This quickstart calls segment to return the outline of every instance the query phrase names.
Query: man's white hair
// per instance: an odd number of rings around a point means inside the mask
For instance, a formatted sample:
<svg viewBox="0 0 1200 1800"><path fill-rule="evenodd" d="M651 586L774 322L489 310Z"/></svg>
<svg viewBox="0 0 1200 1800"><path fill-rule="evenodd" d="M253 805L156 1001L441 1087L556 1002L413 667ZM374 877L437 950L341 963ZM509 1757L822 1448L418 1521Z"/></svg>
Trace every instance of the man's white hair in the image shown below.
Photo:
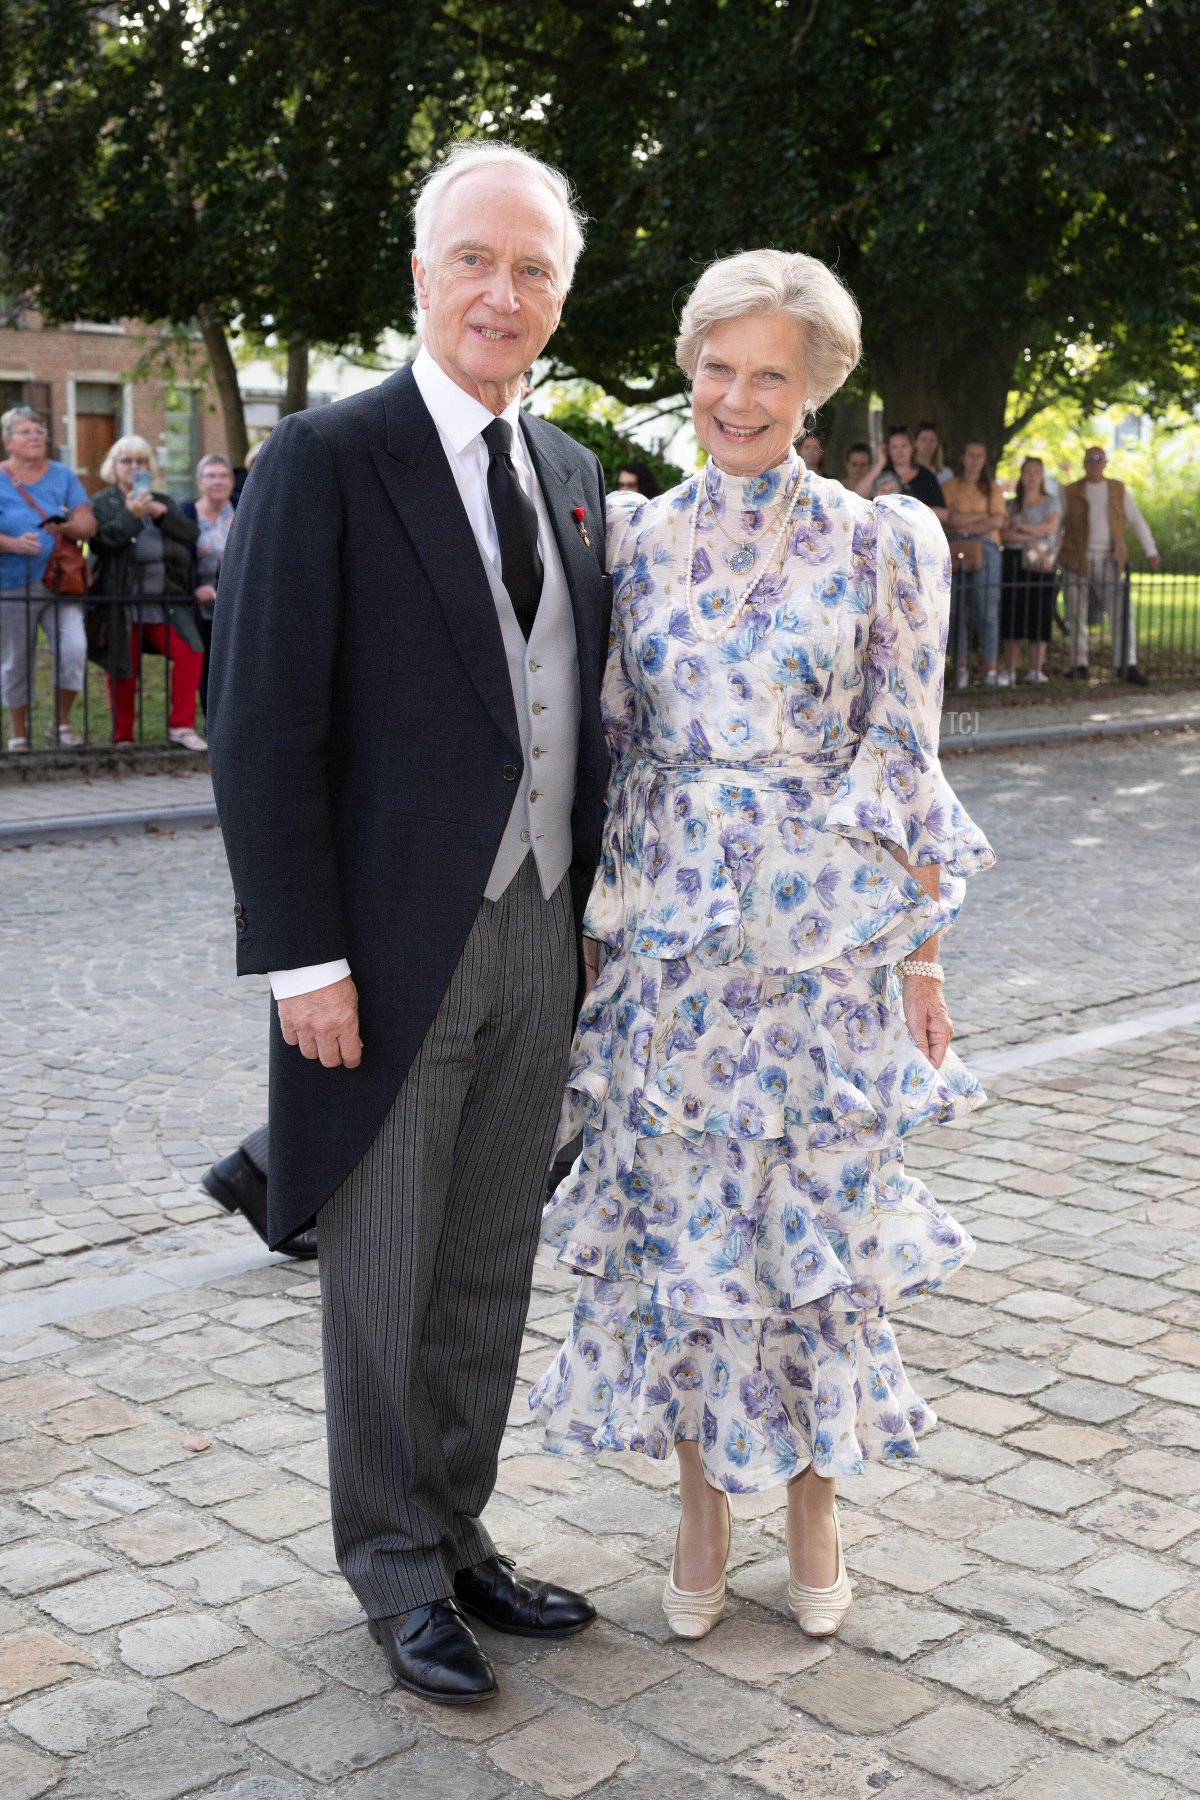
<svg viewBox="0 0 1200 1800"><path fill-rule="evenodd" d="M563 244L560 292L568 292L583 245L586 216L581 210L572 185L563 172L510 143L490 140L469 140L456 143L421 182L413 211L415 252L419 261L426 266L438 206L452 184L475 172L499 167L524 170L545 188L559 204L563 217Z"/></svg>

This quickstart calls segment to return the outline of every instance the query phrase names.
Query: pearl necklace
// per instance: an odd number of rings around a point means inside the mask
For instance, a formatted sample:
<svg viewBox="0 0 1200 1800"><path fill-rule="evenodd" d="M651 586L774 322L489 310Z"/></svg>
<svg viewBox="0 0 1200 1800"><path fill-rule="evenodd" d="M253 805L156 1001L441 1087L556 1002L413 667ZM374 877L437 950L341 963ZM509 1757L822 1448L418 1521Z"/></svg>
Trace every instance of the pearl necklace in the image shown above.
<svg viewBox="0 0 1200 1800"><path fill-rule="evenodd" d="M713 522L724 537L733 547L733 554L725 553L725 560L734 575L742 575L755 567L759 559L758 547L747 540L737 540L725 527L713 502L711 495L707 495L707 508ZM790 505L793 496L785 490L783 497L770 516L776 523ZM741 508L743 514L753 509Z"/></svg>
<svg viewBox="0 0 1200 1800"><path fill-rule="evenodd" d="M693 574L696 556L699 521L705 504L710 503L705 474L700 476L696 501L691 514L688 552L685 576L685 605L696 637L714 643L736 624L751 596L765 578L784 539L795 508L795 503L803 485L803 470L797 472L793 488L783 507L780 521L758 574L753 576L727 613L713 624L703 620L695 595Z"/></svg>

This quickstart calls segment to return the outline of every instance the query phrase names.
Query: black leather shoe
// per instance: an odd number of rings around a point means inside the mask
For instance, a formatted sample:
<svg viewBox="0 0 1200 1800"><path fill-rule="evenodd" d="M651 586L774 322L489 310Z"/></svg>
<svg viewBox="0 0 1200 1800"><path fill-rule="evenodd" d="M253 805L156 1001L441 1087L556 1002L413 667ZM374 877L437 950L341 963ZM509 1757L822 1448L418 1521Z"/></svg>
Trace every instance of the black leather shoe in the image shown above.
<svg viewBox="0 0 1200 1800"><path fill-rule="evenodd" d="M503 1633L534 1637L569 1636L586 1628L596 1617L595 1608L587 1598L561 1586L518 1575L511 1559L496 1555L455 1575L455 1593L465 1612Z"/></svg>
<svg viewBox="0 0 1200 1800"><path fill-rule="evenodd" d="M430 1701L445 1704L472 1704L489 1699L498 1692L494 1670L454 1600L446 1599L387 1618L367 1620L370 1635L384 1650L395 1681L401 1687Z"/></svg>
<svg viewBox="0 0 1200 1800"><path fill-rule="evenodd" d="M240 1212L263 1241L267 1242L267 1161L268 1127L264 1125L251 1134L239 1148L213 1165L202 1178L201 1186L229 1212ZM280 1253L299 1259L311 1259L317 1256L317 1235L314 1228L307 1228L284 1240L278 1247Z"/></svg>
<svg viewBox="0 0 1200 1800"><path fill-rule="evenodd" d="M1078 665L1071 669L1067 679L1089 681L1089 667L1086 665Z"/></svg>
<svg viewBox="0 0 1200 1800"><path fill-rule="evenodd" d="M1148 687L1151 683L1151 679L1135 664L1127 669L1124 678L1127 683L1142 687Z"/></svg>

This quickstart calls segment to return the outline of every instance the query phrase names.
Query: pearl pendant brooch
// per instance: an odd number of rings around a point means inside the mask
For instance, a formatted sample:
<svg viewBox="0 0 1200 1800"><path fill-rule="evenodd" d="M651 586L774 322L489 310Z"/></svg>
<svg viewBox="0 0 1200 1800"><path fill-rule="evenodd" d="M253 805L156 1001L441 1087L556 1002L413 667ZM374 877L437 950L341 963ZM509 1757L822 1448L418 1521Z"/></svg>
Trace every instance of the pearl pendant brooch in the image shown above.
<svg viewBox="0 0 1200 1800"><path fill-rule="evenodd" d="M726 557L729 568L734 574L739 575L749 572L754 566L757 560L757 552L753 547L747 544L740 544Z"/></svg>

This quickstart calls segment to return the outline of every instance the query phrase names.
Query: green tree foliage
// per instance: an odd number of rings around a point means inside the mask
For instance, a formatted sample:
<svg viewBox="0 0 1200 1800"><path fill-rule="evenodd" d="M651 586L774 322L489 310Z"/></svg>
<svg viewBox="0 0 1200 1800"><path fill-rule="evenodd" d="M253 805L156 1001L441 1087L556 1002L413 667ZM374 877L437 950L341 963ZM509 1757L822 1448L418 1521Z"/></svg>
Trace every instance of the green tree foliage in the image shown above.
<svg viewBox="0 0 1200 1800"><path fill-rule="evenodd" d="M643 0L643 4L462 3L451 9L475 34L494 76L489 106L497 127L559 161L573 173L596 225L556 349L567 364L629 400L678 391L671 344L681 294L710 258L761 243L805 250L835 265L861 302L869 377L893 419L937 418L952 449L977 432L997 451L1006 438L1006 396L1015 391L1014 428L1064 391L1097 401L1141 381L1149 406L1200 395L1186 351L1197 329L1200 13L1190 0L1119 6L1108 0L819 0ZM1073 347L1084 338L1094 353L1081 369Z"/></svg>
<svg viewBox="0 0 1200 1800"><path fill-rule="evenodd" d="M565 399L551 406L545 416L574 439L593 451L603 467L607 488L616 488L618 471L629 463L640 463L650 470L662 491L674 486L683 479L683 470L623 433L592 406Z"/></svg>
<svg viewBox="0 0 1200 1800"><path fill-rule="evenodd" d="M409 176L423 145L418 118L421 84L438 74L437 46L422 31L423 10L415 5L401 28L380 8L321 0L170 0L109 11L84 0L8 0L2 11L9 64L0 105L0 257L16 284L32 290L51 318L126 316L203 326L231 426L231 449L244 449L235 374L226 339L235 322L252 334L273 331L284 344L370 344L402 313L409 288Z"/></svg>
<svg viewBox="0 0 1200 1800"><path fill-rule="evenodd" d="M83 0L0 0L10 54L0 109L0 259L60 317L87 311L206 322L214 359L233 320L291 343L363 344L407 315L410 187L445 141L475 131L510 137L568 169L594 223L554 352L562 364L629 402L670 397L683 386L671 350L679 303L711 258L760 243L806 250L837 266L863 307L866 364L848 399L877 388L890 418L936 417L951 450L976 433L994 450L1063 393L1096 404L1138 390L1147 408L1200 399L1196 370L1200 13L1192 0L908 0L448 0L411 0L397 13L360 0L167 0L117 13Z"/></svg>

